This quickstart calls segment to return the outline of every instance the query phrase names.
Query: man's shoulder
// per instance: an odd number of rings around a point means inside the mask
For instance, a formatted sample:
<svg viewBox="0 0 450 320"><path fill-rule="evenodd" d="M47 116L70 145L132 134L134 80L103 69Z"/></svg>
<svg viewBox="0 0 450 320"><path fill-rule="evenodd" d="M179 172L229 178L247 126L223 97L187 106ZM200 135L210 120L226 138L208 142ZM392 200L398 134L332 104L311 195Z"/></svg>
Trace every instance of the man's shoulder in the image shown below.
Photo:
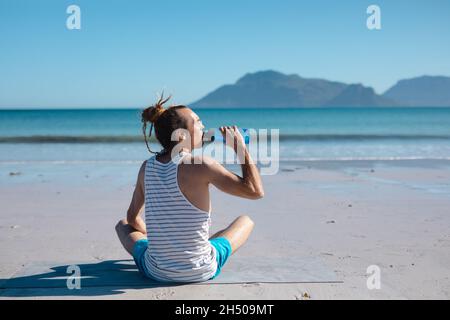
<svg viewBox="0 0 450 320"><path fill-rule="evenodd" d="M214 169L215 165L217 162L215 159L209 156L203 155L187 155L184 160L183 158L183 163L189 165L187 166L189 172L198 176L205 176L210 174L212 169Z"/></svg>
<svg viewBox="0 0 450 320"><path fill-rule="evenodd" d="M216 160L213 158L209 156L205 155L191 155L190 162L190 163L202 166L203 167L207 167L212 165L216 163Z"/></svg>
<svg viewBox="0 0 450 320"><path fill-rule="evenodd" d="M144 172L146 167L147 161L149 160L144 160L140 167L140 172Z"/></svg>

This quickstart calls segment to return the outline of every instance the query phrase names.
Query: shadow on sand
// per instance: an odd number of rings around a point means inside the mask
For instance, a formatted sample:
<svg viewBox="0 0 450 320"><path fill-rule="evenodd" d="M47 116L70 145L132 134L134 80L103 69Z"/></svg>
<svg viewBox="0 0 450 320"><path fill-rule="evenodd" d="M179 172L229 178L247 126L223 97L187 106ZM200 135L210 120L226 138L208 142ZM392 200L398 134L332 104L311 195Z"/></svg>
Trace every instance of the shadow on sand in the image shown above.
<svg viewBox="0 0 450 320"><path fill-rule="evenodd" d="M185 283L169 283L159 282L146 278L140 273L132 260L109 260L96 263L75 264L79 267L80 273L80 289L69 289L67 284L76 285L77 281L74 277L74 272L70 267L75 265L62 265L51 267L43 265L33 266L26 268L18 275L9 279L0 279L0 297L9 297L72 296L90 296L115 295L124 293L126 289L173 287L187 284Z"/></svg>

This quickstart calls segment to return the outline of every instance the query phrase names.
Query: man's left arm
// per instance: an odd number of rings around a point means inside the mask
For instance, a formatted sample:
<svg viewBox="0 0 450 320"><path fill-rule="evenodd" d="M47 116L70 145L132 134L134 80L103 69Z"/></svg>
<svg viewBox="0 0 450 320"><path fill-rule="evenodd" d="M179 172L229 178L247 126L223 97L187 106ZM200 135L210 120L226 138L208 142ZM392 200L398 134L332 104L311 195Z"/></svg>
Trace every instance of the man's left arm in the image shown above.
<svg viewBox="0 0 450 320"><path fill-rule="evenodd" d="M141 233L146 234L146 226L144 221L140 215L143 206L145 201L144 190L144 181L145 169L146 161L144 161L140 168L135 189L133 195L129 208L127 212L127 223Z"/></svg>

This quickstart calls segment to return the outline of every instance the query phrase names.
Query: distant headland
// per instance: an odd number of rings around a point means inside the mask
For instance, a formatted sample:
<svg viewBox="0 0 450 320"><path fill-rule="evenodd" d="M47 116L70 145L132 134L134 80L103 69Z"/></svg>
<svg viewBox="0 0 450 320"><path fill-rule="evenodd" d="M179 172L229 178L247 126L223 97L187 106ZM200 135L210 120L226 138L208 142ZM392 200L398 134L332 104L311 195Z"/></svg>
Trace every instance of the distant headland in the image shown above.
<svg viewBox="0 0 450 320"><path fill-rule="evenodd" d="M247 73L233 84L224 85L189 105L195 108L210 107L226 108L239 107L349 107L403 107L450 107L450 77L440 76L424 76L401 80L382 94L377 94L373 88L359 84L350 84L322 79L310 78L304 78L294 74L287 75L273 70L266 70L253 73Z"/></svg>

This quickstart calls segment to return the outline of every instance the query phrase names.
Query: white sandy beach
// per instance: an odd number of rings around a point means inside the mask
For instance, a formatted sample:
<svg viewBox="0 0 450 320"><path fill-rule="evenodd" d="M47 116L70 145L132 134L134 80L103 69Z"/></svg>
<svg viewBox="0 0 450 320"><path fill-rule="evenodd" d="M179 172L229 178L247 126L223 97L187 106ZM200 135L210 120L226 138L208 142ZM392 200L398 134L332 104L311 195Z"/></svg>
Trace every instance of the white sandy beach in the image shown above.
<svg viewBox="0 0 450 320"><path fill-rule="evenodd" d="M408 161L346 161L292 162L283 163L278 174L274 176L263 176L266 197L257 201L240 199L223 194L212 188L213 213L211 234L225 227L238 215L247 214L255 221L256 226L247 244L238 251L236 255L268 255L281 258L294 254L308 257L319 257L326 267L334 271L342 283L324 284L274 283L190 285L154 288L86 288L91 292L81 294L74 292L55 296L55 289L0 289L0 298L28 298L149 299L409 299L450 299L450 161L413 160ZM47 167L42 169L36 164L32 170L26 165L17 164L3 165L0 180L0 281L10 278L25 265L35 262L49 261L61 264L71 261L92 262L130 258L121 246L114 232L114 224L124 216L131 199L139 163L116 165L77 165L53 164L54 173ZM366 268L375 264L381 268L381 290L369 290L366 285Z"/></svg>

